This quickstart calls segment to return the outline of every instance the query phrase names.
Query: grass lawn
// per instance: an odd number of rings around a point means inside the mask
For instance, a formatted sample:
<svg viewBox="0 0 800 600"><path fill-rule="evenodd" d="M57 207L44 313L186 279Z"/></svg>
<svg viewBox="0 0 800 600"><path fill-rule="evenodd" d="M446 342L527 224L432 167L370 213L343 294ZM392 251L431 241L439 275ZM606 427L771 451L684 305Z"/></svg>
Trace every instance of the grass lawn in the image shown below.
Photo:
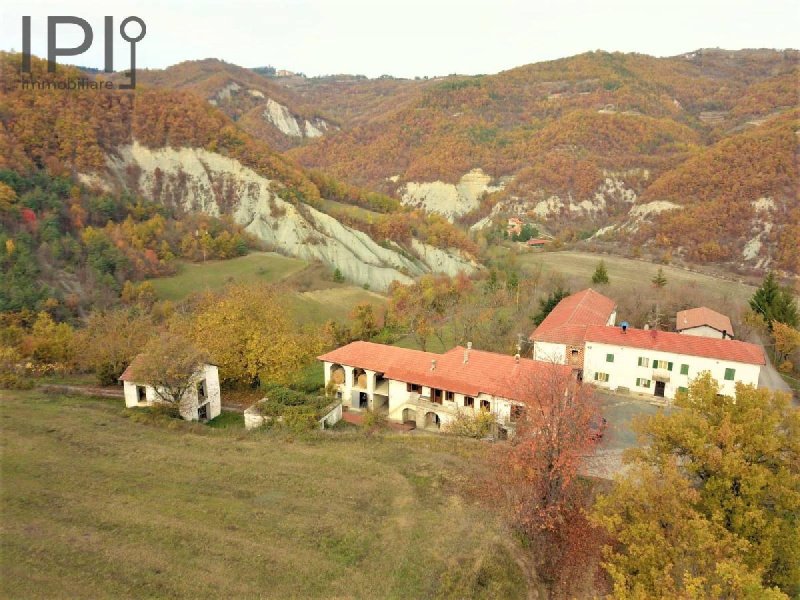
<svg viewBox="0 0 800 600"><path fill-rule="evenodd" d="M492 511L472 500L464 491L472 474L483 472L482 443L454 438L392 434L367 436L359 431L326 432L296 439L279 433L218 429L171 420L131 418L118 401L0 391L2 529L0 550L3 596L17 598L181 597L204 598L262 597L279 598L526 598L527 583L515 557L518 550Z"/></svg>
<svg viewBox="0 0 800 600"><path fill-rule="evenodd" d="M605 261L610 281L608 294L622 293L635 289L649 286L652 278L662 266L669 287L683 284L700 287L715 294L721 298L727 297L740 304L745 304L756 290L754 286L666 265L662 265L610 255L568 251L556 252L537 252L523 253L518 256L518 261L522 269L529 272L536 268L538 264L542 264L542 271L545 276L552 272L561 273L567 280L576 282L571 291L577 291L591 286L591 277L600 259ZM602 292L605 286L593 286Z"/></svg>
<svg viewBox="0 0 800 600"><path fill-rule="evenodd" d="M227 411L223 410L218 416L208 422L207 426L218 429L235 429L244 430L244 418L242 413L234 411Z"/></svg>
<svg viewBox="0 0 800 600"><path fill-rule="evenodd" d="M150 279L159 298L178 301L195 292L220 289L230 281L241 283L263 282L272 283L299 271L306 267L305 261L268 252L255 252L244 256L226 260L207 261L203 263L183 263L178 274L174 276Z"/></svg>
<svg viewBox="0 0 800 600"><path fill-rule="evenodd" d="M331 288L297 293L291 302L294 309L296 318L302 323L314 323L319 324L331 319L346 321L353 308L359 303L368 302L373 305L377 315L381 313L382 308L386 305L386 298L380 294L366 290L360 287L350 286L337 286Z"/></svg>

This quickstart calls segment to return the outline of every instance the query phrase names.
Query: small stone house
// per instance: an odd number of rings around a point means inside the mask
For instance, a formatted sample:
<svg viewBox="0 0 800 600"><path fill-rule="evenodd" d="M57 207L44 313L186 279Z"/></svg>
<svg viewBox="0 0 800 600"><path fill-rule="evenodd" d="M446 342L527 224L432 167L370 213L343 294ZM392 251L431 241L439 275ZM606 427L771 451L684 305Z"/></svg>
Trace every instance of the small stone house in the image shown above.
<svg viewBox="0 0 800 600"><path fill-rule="evenodd" d="M706 307L695 308L679 311L676 316L676 329L680 334L725 339L734 339L734 334L733 327L729 317Z"/></svg>
<svg viewBox="0 0 800 600"><path fill-rule="evenodd" d="M180 412L181 417L190 421L205 421L213 419L221 413L221 400L219 376L217 366L212 364L202 364L192 377L191 385L185 394L181 403ZM127 408L149 406L163 401L156 392L155 388L150 383L134 380L132 374L135 370L136 361L143 355L138 355L119 378L123 383L125 404Z"/></svg>

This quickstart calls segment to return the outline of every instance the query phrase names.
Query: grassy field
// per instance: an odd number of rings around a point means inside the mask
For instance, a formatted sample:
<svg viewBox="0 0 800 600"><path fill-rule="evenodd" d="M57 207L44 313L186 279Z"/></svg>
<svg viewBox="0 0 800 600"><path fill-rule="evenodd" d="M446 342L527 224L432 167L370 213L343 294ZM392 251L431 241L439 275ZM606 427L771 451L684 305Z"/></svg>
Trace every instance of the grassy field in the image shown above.
<svg viewBox="0 0 800 600"><path fill-rule="evenodd" d="M218 260L201 263L183 263L180 272L174 276L154 279L150 280L160 298L176 301L184 298L194 292L219 289L229 282L243 283L262 282L272 283L299 271L306 267L306 263L301 260L267 252L256 252L241 257L222 261Z"/></svg>
<svg viewBox="0 0 800 600"><path fill-rule="evenodd" d="M2 491L2 543L0 554L3 596L17 598L180 597L361 598L526 598L527 584L515 558L517 550L494 515L465 494L466 482L482 466L480 443L434 435L366 435L359 431L330 432L300 439L270 432L252 432L129 417L118 401L46 396L35 392L0 392Z"/></svg>
<svg viewBox="0 0 800 600"><path fill-rule="evenodd" d="M322 323L330 319L346 320L353 308L359 303L368 302L376 309L376 314L380 314L380 310L386 303L386 298L377 293L353 286L341 286L327 289L296 293L291 302L299 321L305 323Z"/></svg>
<svg viewBox="0 0 800 600"><path fill-rule="evenodd" d="M574 291L591 286L591 277L600 259L605 261L610 281L609 287L612 291L623 293L643 286L647 287L661 265L669 286L686 285L692 287L701 287L709 293L745 305L756 288L747 284L690 271L667 265L662 265L610 255L605 255L568 251L557 252L537 252L523 253L517 259L523 271L531 272L540 265L545 276L551 273L561 273Z"/></svg>

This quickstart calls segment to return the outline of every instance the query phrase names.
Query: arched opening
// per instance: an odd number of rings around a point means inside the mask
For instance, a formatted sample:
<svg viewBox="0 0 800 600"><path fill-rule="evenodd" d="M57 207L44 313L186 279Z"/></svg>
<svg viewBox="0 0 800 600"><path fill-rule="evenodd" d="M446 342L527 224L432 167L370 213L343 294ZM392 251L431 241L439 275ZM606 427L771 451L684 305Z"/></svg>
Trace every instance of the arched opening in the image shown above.
<svg viewBox="0 0 800 600"><path fill-rule="evenodd" d="M416 410L409 408L405 408L402 412L402 421L405 423L416 423Z"/></svg>
<svg viewBox="0 0 800 600"><path fill-rule="evenodd" d="M437 413L432 412L428 412L425 416L425 429L434 429L438 430L440 427L440 418Z"/></svg>
<svg viewBox="0 0 800 600"><path fill-rule="evenodd" d="M364 369L359 368L355 368L353 374L354 382L354 386L359 388L366 389L367 387L367 375Z"/></svg>
<svg viewBox="0 0 800 600"><path fill-rule="evenodd" d="M329 372L330 380L337 384L343 384L345 381L345 372L343 366L335 363L330 366L330 374Z"/></svg>

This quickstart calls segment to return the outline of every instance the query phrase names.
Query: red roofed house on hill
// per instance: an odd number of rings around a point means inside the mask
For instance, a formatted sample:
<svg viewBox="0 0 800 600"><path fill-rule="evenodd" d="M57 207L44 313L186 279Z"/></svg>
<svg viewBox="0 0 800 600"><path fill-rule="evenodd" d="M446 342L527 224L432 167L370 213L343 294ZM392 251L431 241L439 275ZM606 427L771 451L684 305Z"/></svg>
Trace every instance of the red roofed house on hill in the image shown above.
<svg viewBox="0 0 800 600"><path fill-rule="evenodd" d="M690 380L706 370L719 382L721 394L734 395L736 382L758 386L761 367L766 364L763 347L730 339L728 332L733 331L728 318L705 308L678 313L679 321L683 313L690 313L686 323L696 325L701 322L719 333L711 338L697 332L689 334L629 328L623 321L621 328L613 326L616 315L614 301L588 289L563 299L531 335L534 359L565 363L579 370L584 380L612 390L621 389L672 399L678 391L687 390Z"/></svg>
<svg viewBox="0 0 800 600"><path fill-rule="evenodd" d="M555 307L530 336L533 346L533 359L566 364L578 369L583 367L584 337L587 327L595 325L613 325L616 318L616 302L590 288L566 297Z"/></svg>
<svg viewBox="0 0 800 600"><path fill-rule="evenodd" d="M521 403L517 397L525 392L525 384L555 375L567 377L572 373L569 368L519 357L475 350L458 346L443 354L408 349L361 341L357 341L317 357L324 363L325 384L335 386L337 396L349 410L373 410L385 413L390 420L415 423L419 428L436 429L454 419L459 411L491 411L495 416L501 433L512 433Z"/></svg>
<svg viewBox="0 0 800 600"><path fill-rule="evenodd" d="M699 307L677 312L676 318L676 330L680 333L687 335L700 336L724 339L727 338L733 339L734 333L730 318L723 314L717 312L705 307Z"/></svg>

